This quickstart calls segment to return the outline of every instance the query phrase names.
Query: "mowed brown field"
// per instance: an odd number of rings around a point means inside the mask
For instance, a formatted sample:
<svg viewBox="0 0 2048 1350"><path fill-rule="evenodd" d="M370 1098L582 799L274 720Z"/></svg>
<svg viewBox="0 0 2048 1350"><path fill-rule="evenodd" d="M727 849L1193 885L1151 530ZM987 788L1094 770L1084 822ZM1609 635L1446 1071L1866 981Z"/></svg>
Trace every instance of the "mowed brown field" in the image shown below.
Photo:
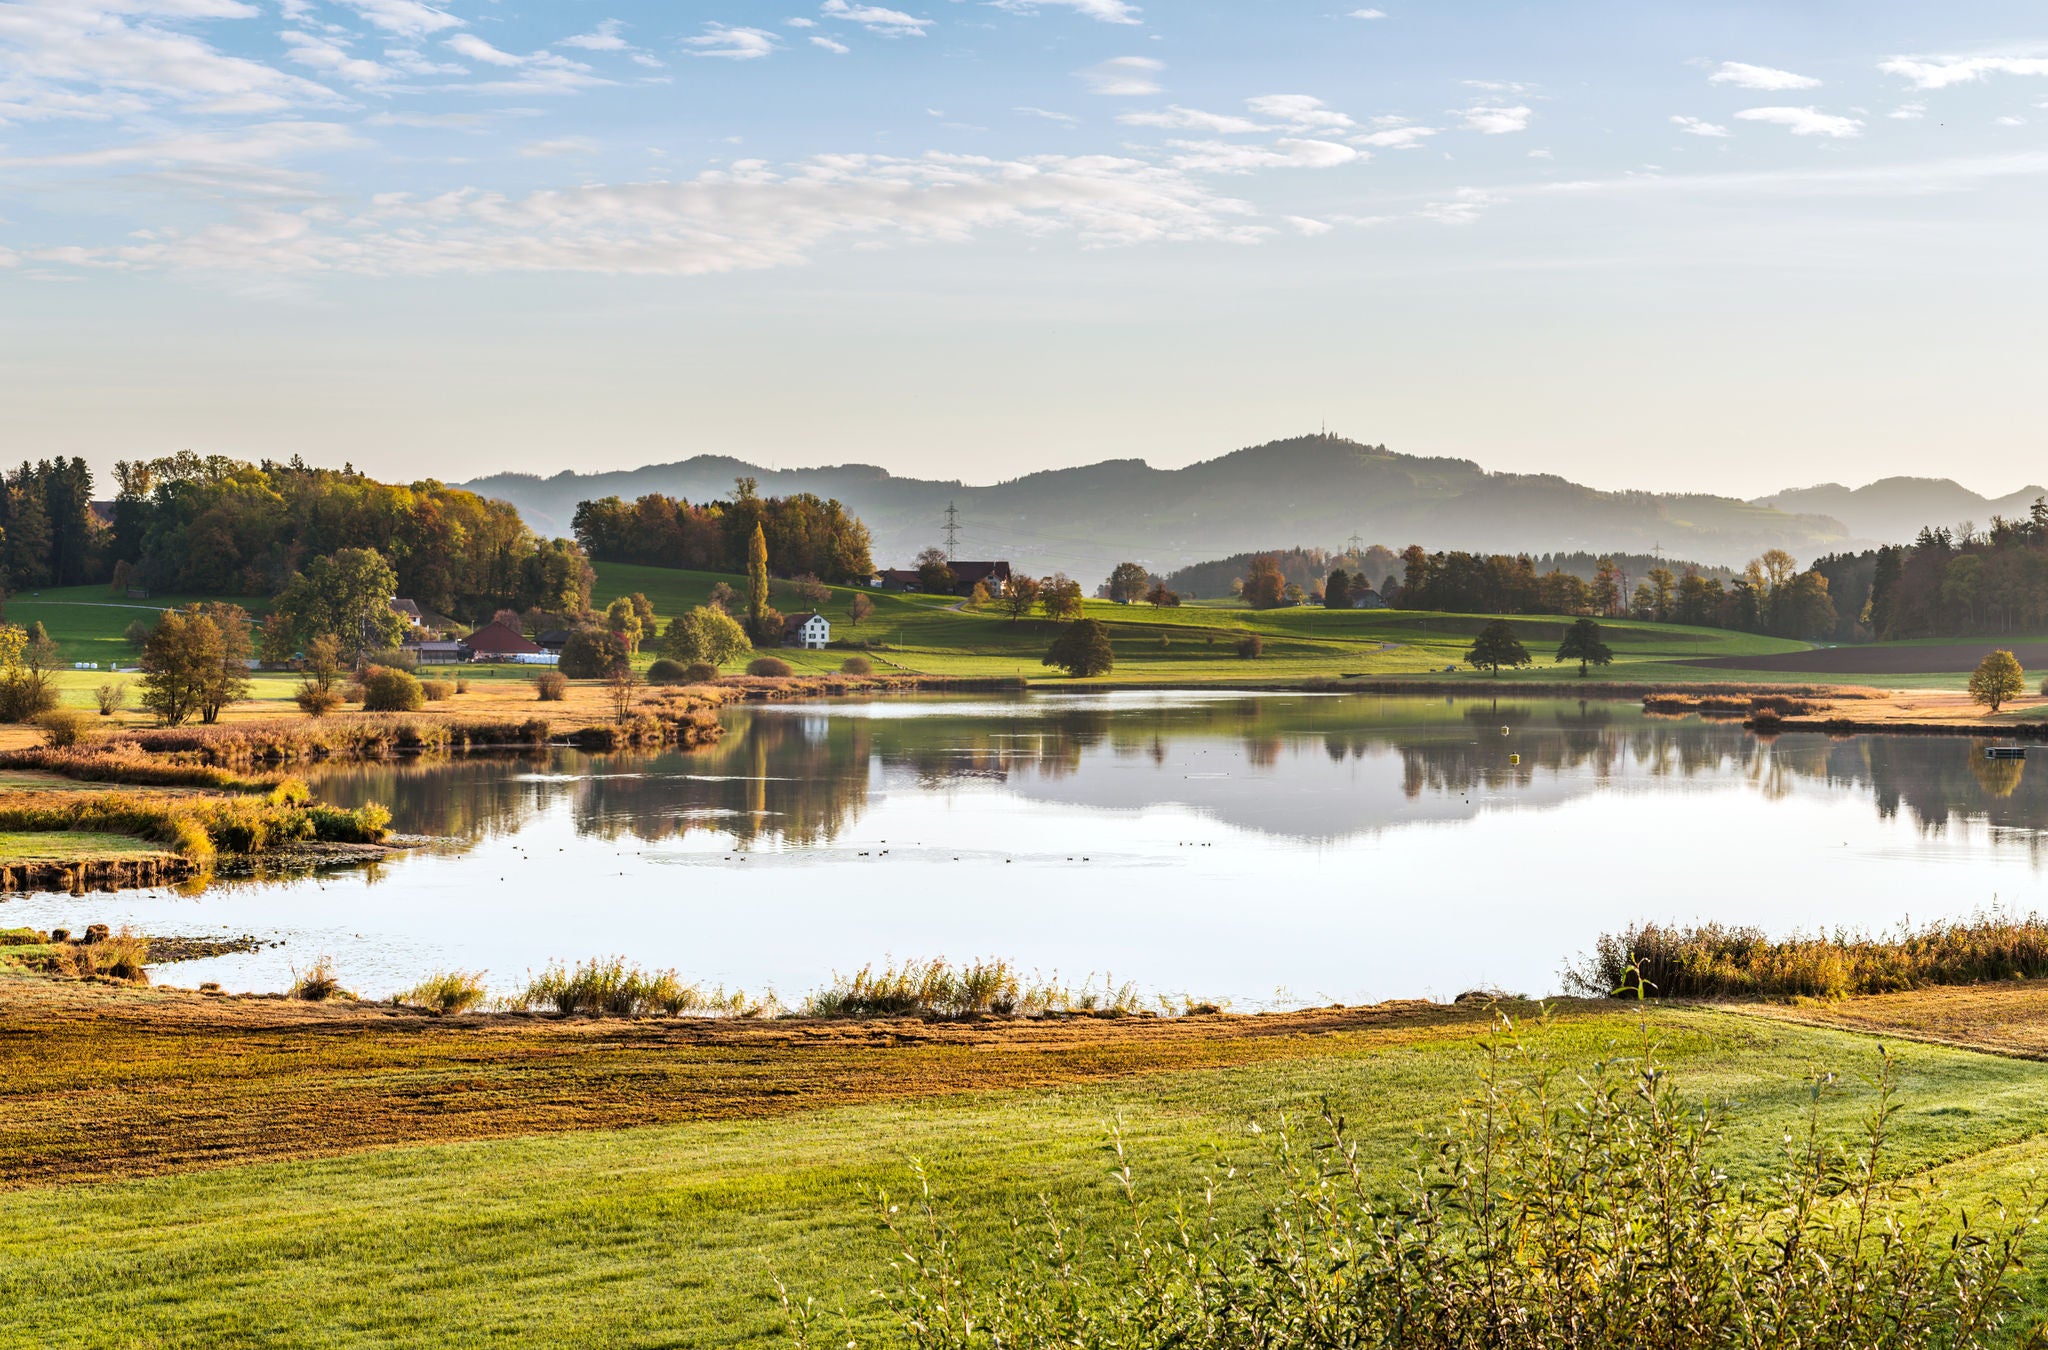
<svg viewBox="0 0 2048 1350"><path fill-rule="evenodd" d="M0 976L0 1186L103 1179L256 1161L314 1157L383 1146L772 1115L814 1108L982 1090L1043 1087L1158 1071L1231 1067L1473 1034L1488 1018L1485 1009L1411 1002L1250 1016L1144 1017L965 1022L684 1019L602 1020L498 1015L435 1017L381 1005L313 1004L57 982Z"/></svg>

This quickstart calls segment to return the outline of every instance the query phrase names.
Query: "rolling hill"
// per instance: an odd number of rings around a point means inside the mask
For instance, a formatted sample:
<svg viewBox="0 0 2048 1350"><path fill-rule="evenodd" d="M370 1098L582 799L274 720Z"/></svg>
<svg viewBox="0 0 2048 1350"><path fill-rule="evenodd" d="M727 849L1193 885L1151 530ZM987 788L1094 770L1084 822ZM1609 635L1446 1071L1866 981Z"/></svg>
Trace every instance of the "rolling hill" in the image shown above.
<svg viewBox="0 0 2048 1350"><path fill-rule="evenodd" d="M1948 479L1890 477L1854 490L1836 482L1789 490L1756 500L1756 505L1792 513L1825 515L1843 523L1853 537L1879 542L1906 542L1915 537L1923 526L1954 526L1966 520L1985 527L1993 515L2024 518L2034 500L2048 494L2048 489L2032 484L2004 497L1987 498Z"/></svg>
<svg viewBox="0 0 2048 1350"><path fill-rule="evenodd" d="M511 502L538 531L566 534L578 500L659 492L700 501L728 495L736 477L753 476L764 494L811 492L841 500L871 527L878 565L903 566L919 548L941 541L948 502L958 506L961 557L1004 557L1033 572L1060 570L1091 579L1125 558L1161 571L1241 551L1305 544L1335 547L1356 532L1366 543L1504 551L1651 550L1734 567L1774 545L1805 559L1850 543L1852 532L1830 516L1709 495L1600 491L1556 476L1488 472L1472 461L1414 456L1317 434L1246 448L1179 469L1156 469L1137 459L1039 472L988 486L900 477L868 464L775 471L717 455L605 474L491 475L463 486Z"/></svg>

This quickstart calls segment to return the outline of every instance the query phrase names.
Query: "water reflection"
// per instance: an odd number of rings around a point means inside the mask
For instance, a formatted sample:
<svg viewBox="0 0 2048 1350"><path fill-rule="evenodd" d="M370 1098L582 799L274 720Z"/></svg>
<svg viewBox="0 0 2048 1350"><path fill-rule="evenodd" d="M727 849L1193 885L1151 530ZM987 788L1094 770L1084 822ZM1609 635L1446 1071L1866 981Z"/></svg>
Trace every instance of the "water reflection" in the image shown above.
<svg viewBox="0 0 2048 1350"><path fill-rule="evenodd" d="M616 954L728 986L799 993L854 965L888 956L1000 956L1074 979L1091 972L1243 1003L1356 1001L1494 986L1540 994L1557 988L1556 971L1604 932L1640 919L1756 923L1776 931L1963 915L1991 903L2048 908L2040 863L2048 777L2018 761L1984 761L1980 744L1951 737L1753 737L1731 722L1652 716L1627 703L1165 694L880 702L734 709L722 742L699 752L596 756L570 753L329 768L316 786L334 800L387 802L399 829L439 841L376 868L178 892L10 899L4 921L46 927L129 923L151 932L251 932L282 946L177 968L168 979L272 990L324 953L359 993L386 995L440 969L484 970L501 991L550 961Z"/></svg>
<svg viewBox="0 0 2048 1350"><path fill-rule="evenodd" d="M316 777L319 792L346 805L378 800L393 808L395 828L460 845L515 832L535 814L567 800L578 832L606 840L714 835L733 849L799 848L835 843L861 822L875 793L895 788L931 793L987 784L1028 800L1126 812L1165 803L1186 805L1219 822L1293 840L1325 842L1500 809L1552 806L1595 792L1740 785L1774 802L1803 791L1866 793L1881 820L1904 814L1929 835L1960 821L1985 821L2001 841L2035 848L2048 816L2048 779L2026 779L2024 760L1986 760L1981 743L1957 738L1793 735L1759 740L1733 722L1649 715L1630 704L1501 700L1227 697L1116 704L1104 700L908 701L877 717L875 704L734 709L720 743L699 751L594 756L578 753L337 767Z"/></svg>

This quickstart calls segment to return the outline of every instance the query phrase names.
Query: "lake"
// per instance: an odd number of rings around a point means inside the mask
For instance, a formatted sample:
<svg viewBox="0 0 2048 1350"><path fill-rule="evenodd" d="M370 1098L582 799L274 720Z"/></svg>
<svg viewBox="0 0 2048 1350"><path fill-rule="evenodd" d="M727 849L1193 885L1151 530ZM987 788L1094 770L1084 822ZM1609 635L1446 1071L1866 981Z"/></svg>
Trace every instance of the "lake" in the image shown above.
<svg viewBox="0 0 2048 1350"><path fill-rule="evenodd" d="M759 705L729 711L726 738L702 752L599 756L571 753L327 767L311 775L317 793L341 803L386 802L398 829L436 842L377 866L279 882L220 882L194 896L165 891L10 898L0 923L81 928L91 921L187 935L251 932L281 946L158 970L163 982L277 990L320 954L362 995L384 996L437 969L482 970L501 993L553 960L620 954L641 965L794 1000L838 972L889 957L1009 957L1027 970L1262 1006L1450 996L1478 986L1538 995L1560 989L1560 970L1602 933L1641 919L1758 924L1775 933L1841 925L1864 928L2042 904L2048 770L1985 757L1969 738L1789 735L1759 740L1732 722L1647 715L1635 704L1574 701L1152 692Z"/></svg>

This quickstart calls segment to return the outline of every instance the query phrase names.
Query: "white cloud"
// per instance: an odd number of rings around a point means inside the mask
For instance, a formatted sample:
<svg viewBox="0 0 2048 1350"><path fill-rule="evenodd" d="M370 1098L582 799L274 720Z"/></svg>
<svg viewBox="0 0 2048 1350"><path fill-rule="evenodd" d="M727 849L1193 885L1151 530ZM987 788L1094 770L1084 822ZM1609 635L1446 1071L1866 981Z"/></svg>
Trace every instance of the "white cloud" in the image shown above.
<svg viewBox="0 0 2048 1350"><path fill-rule="evenodd" d="M1221 135L1248 134L1273 130L1266 125L1237 115L1217 114L1170 104L1165 110L1128 112L1118 116L1117 121L1126 125L1182 130L1199 130Z"/></svg>
<svg viewBox="0 0 2048 1350"><path fill-rule="evenodd" d="M1131 97L1160 93L1161 86L1152 76L1164 68L1164 62L1151 58L1136 56L1128 56L1110 59L1076 73L1089 87L1090 92L1101 95Z"/></svg>
<svg viewBox="0 0 2048 1350"><path fill-rule="evenodd" d="M739 60L757 59L771 55L781 45L775 34L760 29L743 27L735 28L713 22L706 24L704 35L684 39L685 45L694 48L693 55Z"/></svg>
<svg viewBox="0 0 2048 1350"><path fill-rule="evenodd" d="M1994 125L2009 127L2027 126L2027 118L2011 115L2004 115L1994 119Z"/></svg>
<svg viewBox="0 0 2048 1350"><path fill-rule="evenodd" d="M1982 55L1978 56L1952 56L1894 57L1879 63L1879 71L1905 78L1917 88L1925 90L1939 90L1956 84L1980 81L1993 74L2032 76L2048 75L2048 58L2035 55Z"/></svg>
<svg viewBox="0 0 2048 1350"><path fill-rule="evenodd" d="M1386 127L1376 131L1354 135L1350 139L1354 144L1393 149L1410 149L1419 146L1426 138L1439 134L1438 129L1420 125L1401 125Z"/></svg>
<svg viewBox="0 0 2048 1350"><path fill-rule="evenodd" d="M630 46L621 35L622 23L619 19L607 19L600 22L592 32L561 39L558 45L593 51L629 51Z"/></svg>
<svg viewBox="0 0 2048 1350"><path fill-rule="evenodd" d="M464 25L462 20L420 0L339 0L371 23L388 31L408 37L418 37Z"/></svg>
<svg viewBox="0 0 2048 1350"><path fill-rule="evenodd" d="M1464 86L1487 92L1498 93L1519 94L1531 91L1537 86L1521 82L1466 79L1459 81Z"/></svg>
<svg viewBox="0 0 2048 1350"><path fill-rule="evenodd" d="M1891 120L1919 120L1925 117L1926 109L1926 103L1912 103L1902 104L1887 115Z"/></svg>
<svg viewBox="0 0 2048 1350"><path fill-rule="evenodd" d="M1171 143L1181 152L1172 161L1174 167L1191 172L1246 173L1262 169L1334 167L1366 158L1368 153L1340 143L1314 139L1282 138L1265 147L1218 141L1177 141Z"/></svg>
<svg viewBox="0 0 2048 1350"><path fill-rule="evenodd" d="M524 63L524 58L501 50L486 41L471 34L464 33L456 35L446 40L445 45L458 54L472 60L503 67L516 67Z"/></svg>
<svg viewBox="0 0 2048 1350"><path fill-rule="evenodd" d="M586 137L571 136L534 141L521 146L518 152L524 158L545 158L578 155L589 155L599 153L601 146L595 141Z"/></svg>
<svg viewBox="0 0 2048 1350"><path fill-rule="evenodd" d="M1822 82L1817 79L1778 69L1737 62L1723 62L1708 78L1710 83L1732 85L1740 88L1762 91L1781 91L1819 87Z"/></svg>
<svg viewBox="0 0 2048 1350"><path fill-rule="evenodd" d="M306 103L334 103L336 97L324 86L257 61L224 53L196 35L128 19L132 15L207 18L252 17L259 11L231 0L159 0L149 5L119 0L65 0L61 3L0 3L0 119L100 118L141 112L156 104L169 103L212 113L275 113Z"/></svg>
<svg viewBox="0 0 2048 1350"><path fill-rule="evenodd" d="M1465 110L1461 113L1466 129L1489 135L1507 134L1523 131L1529 126L1534 111L1526 106L1493 106L1479 105Z"/></svg>
<svg viewBox="0 0 2048 1350"><path fill-rule="evenodd" d="M1507 200L1505 196L1488 190L1470 187L1457 188L1449 200L1428 202L1413 213L1419 218L1449 225L1468 225L1479 219L1486 209Z"/></svg>
<svg viewBox="0 0 2048 1350"><path fill-rule="evenodd" d="M852 50L849 46L827 37L820 35L810 35L808 41L813 45L836 54L847 54Z"/></svg>
<svg viewBox="0 0 2048 1350"><path fill-rule="evenodd" d="M1329 109L1319 98L1298 94L1277 94L1248 98L1245 103L1253 112L1284 120L1294 127L1330 130L1349 129L1356 125L1349 116Z"/></svg>
<svg viewBox="0 0 2048 1350"><path fill-rule="evenodd" d="M1737 119L1785 126L1798 136L1820 136L1839 139L1860 136L1863 123L1858 119L1823 113L1812 107L1764 107L1738 111L1734 115Z"/></svg>
<svg viewBox="0 0 2048 1350"><path fill-rule="evenodd" d="M901 11L876 6L850 3L846 0L824 0L820 12L824 16L858 24L877 34L890 37L923 36L924 30L932 24L931 20L917 18Z"/></svg>
<svg viewBox="0 0 2048 1350"><path fill-rule="evenodd" d="M1348 17L1363 20L1378 20L1388 17L1384 11L1373 8L1362 8L1350 12Z"/></svg>
<svg viewBox="0 0 2048 1350"><path fill-rule="evenodd" d="M1670 121L1688 134L1710 138L1725 138L1730 134L1727 128L1698 118L1681 115L1673 115Z"/></svg>
<svg viewBox="0 0 2048 1350"><path fill-rule="evenodd" d="M1132 25L1141 23L1138 7L1121 0L988 0L992 7L1018 13L1033 13L1043 6L1065 7L1102 22Z"/></svg>
<svg viewBox="0 0 2048 1350"><path fill-rule="evenodd" d="M1168 165L1115 156L1037 156L1012 160L937 154L901 159L857 154L821 156L778 168L753 159L691 179L548 190L517 198L466 188L423 200L392 193L356 216L335 220L330 210L250 209L228 222L188 233L166 228L152 238L112 247L45 250L37 260L126 269L201 269L276 274L333 273L388 275L557 271L688 276L803 264L824 248L963 241L989 231L1010 230L1036 236L1067 235L1090 247L1183 241L1258 242L1276 233L1247 205Z"/></svg>
<svg viewBox="0 0 2048 1350"><path fill-rule="evenodd" d="M279 33L279 38L288 48L289 59L329 73L359 86L372 86L395 78L398 72L373 61L353 56L343 47L330 39L294 30Z"/></svg>
<svg viewBox="0 0 2048 1350"><path fill-rule="evenodd" d="M1070 126L1078 124L1080 119L1072 115L1031 106L1017 106L1012 111Z"/></svg>
<svg viewBox="0 0 2048 1350"><path fill-rule="evenodd" d="M1327 234L1335 228L1328 222L1300 216L1287 216L1282 218L1301 235L1311 237Z"/></svg>
<svg viewBox="0 0 2048 1350"><path fill-rule="evenodd" d="M230 132L191 132L73 152L36 156L0 157L0 168L96 168L138 164L162 166L195 166L226 169L268 164L305 155L348 148L364 144L350 129L340 124L290 121L255 125Z"/></svg>

